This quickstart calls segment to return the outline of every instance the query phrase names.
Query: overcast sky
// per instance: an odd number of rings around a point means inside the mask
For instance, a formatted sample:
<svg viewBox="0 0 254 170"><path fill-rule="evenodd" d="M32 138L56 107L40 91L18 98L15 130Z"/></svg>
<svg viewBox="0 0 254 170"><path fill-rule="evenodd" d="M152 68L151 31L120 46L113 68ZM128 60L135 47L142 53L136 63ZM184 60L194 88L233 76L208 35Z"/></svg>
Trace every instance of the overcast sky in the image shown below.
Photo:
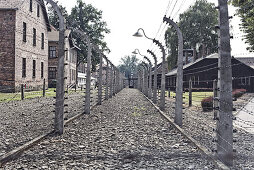
<svg viewBox="0 0 254 170"><path fill-rule="evenodd" d="M131 36L136 32L138 28L143 28L149 37L158 39L163 41L163 35L166 28L164 24L160 27L164 15L170 16L176 18L181 13L185 11L189 6L194 4L195 0L84 0L87 4L91 4L98 9L103 11L103 20L106 21L111 32L110 34L106 35L105 40L111 50L111 52L108 56L111 61L116 65L118 65L121 57L123 57L127 55L131 55L132 51L137 48L146 56L146 49L151 49L153 51L161 58L161 54L157 47L151 43L151 41L145 38L139 38ZM241 39L242 34L239 29L239 25L240 19L238 17L234 17L234 18L231 22L233 26L233 34L235 35L235 39L231 41L231 45L233 50L231 55L238 56L250 56L246 50L246 46L244 44ZM74 7L76 3L76 0L58 0L62 5L66 7L68 12L70 13L72 7ZM230 15L234 14L234 8L230 7ZM214 2L217 6L217 0L207 0L210 2ZM140 60L142 58L139 56Z"/></svg>

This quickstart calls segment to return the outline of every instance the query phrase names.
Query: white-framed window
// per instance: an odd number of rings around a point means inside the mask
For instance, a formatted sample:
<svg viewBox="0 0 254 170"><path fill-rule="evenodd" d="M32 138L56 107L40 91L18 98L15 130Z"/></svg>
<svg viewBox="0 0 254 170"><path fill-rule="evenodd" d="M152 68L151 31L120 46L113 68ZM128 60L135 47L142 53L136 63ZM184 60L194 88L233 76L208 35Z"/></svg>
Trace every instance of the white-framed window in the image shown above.
<svg viewBox="0 0 254 170"><path fill-rule="evenodd" d="M242 85L250 85L250 77L242 77L240 80L239 84Z"/></svg>

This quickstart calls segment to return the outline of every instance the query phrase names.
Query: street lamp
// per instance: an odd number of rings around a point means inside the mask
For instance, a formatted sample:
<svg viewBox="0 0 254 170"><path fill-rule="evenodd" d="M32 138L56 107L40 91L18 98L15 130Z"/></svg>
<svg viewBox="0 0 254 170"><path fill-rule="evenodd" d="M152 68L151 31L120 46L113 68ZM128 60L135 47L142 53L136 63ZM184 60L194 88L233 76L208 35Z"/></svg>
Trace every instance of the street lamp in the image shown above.
<svg viewBox="0 0 254 170"><path fill-rule="evenodd" d="M140 28L139 28L135 34L132 36L139 37L143 37L144 34L144 36L148 39L153 41L153 43L154 43L161 49L162 53L162 67L161 84L161 89L160 104L160 108L162 111L165 110L165 77L166 61L165 63L166 54L165 50L162 44L158 40L150 38L146 35L144 29ZM143 33L143 35L140 33L141 30Z"/></svg>

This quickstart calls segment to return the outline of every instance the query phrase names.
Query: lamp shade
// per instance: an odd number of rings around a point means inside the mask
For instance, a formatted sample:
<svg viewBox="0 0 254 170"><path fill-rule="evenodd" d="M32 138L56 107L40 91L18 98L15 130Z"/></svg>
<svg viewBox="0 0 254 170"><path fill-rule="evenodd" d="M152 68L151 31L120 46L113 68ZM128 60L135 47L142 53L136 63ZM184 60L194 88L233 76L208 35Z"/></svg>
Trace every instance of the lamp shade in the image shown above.
<svg viewBox="0 0 254 170"><path fill-rule="evenodd" d="M133 35L133 36L138 37L142 37L143 35L138 32L140 31L138 31L134 34Z"/></svg>
<svg viewBox="0 0 254 170"><path fill-rule="evenodd" d="M135 50L131 53L134 54L136 54L134 55L138 54L136 50Z"/></svg>

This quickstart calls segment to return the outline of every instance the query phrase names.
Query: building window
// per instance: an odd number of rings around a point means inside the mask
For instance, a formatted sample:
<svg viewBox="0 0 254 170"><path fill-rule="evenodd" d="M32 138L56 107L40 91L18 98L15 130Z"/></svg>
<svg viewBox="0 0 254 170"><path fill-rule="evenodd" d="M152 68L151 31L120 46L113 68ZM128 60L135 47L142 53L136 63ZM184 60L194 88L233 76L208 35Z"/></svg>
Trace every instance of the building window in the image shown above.
<svg viewBox="0 0 254 170"><path fill-rule="evenodd" d="M35 78L36 76L36 60L33 60L33 64L32 77Z"/></svg>
<svg viewBox="0 0 254 170"><path fill-rule="evenodd" d="M22 58L22 77L25 78L26 76L26 58Z"/></svg>
<svg viewBox="0 0 254 170"><path fill-rule="evenodd" d="M56 46L49 46L49 58L56 58Z"/></svg>
<svg viewBox="0 0 254 170"><path fill-rule="evenodd" d="M33 28L33 46L36 46L36 30L37 29Z"/></svg>
<svg viewBox="0 0 254 170"><path fill-rule="evenodd" d="M250 85L250 77L242 77L240 80L239 86L240 85Z"/></svg>
<svg viewBox="0 0 254 170"><path fill-rule="evenodd" d="M56 79L56 75L57 71L56 72L56 67L49 67L49 76L48 74L50 80L51 79Z"/></svg>
<svg viewBox="0 0 254 170"><path fill-rule="evenodd" d="M44 64L45 63L41 62L41 78L45 77L44 76Z"/></svg>
<svg viewBox="0 0 254 170"><path fill-rule="evenodd" d="M196 84L195 77L196 76L192 76L192 83L195 84Z"/></svg>
<svg viewBox="0 0 254 170"><path fill-rule="evenodd" d="M33 4L32 0L30 0L30 10L32 13L32 2Z"/></svg>
<svg viewBox="0 0 254 170"><path fill-rule="evenodd" d="M41 36L41 49L44 49L44 33L42 33Z"/></svg>
<svg viewBox="0 0 254 170"><path fill-rule="evenodd" d="M24 21L23 23L23 42L26 42L26 37L27 25Z"/></svg>
<svg viewBox="0 0 254 170"><path fill-rule="evenodd" d="M37 4L37 17L40 17L40 6L41 5Z"/></svg>

